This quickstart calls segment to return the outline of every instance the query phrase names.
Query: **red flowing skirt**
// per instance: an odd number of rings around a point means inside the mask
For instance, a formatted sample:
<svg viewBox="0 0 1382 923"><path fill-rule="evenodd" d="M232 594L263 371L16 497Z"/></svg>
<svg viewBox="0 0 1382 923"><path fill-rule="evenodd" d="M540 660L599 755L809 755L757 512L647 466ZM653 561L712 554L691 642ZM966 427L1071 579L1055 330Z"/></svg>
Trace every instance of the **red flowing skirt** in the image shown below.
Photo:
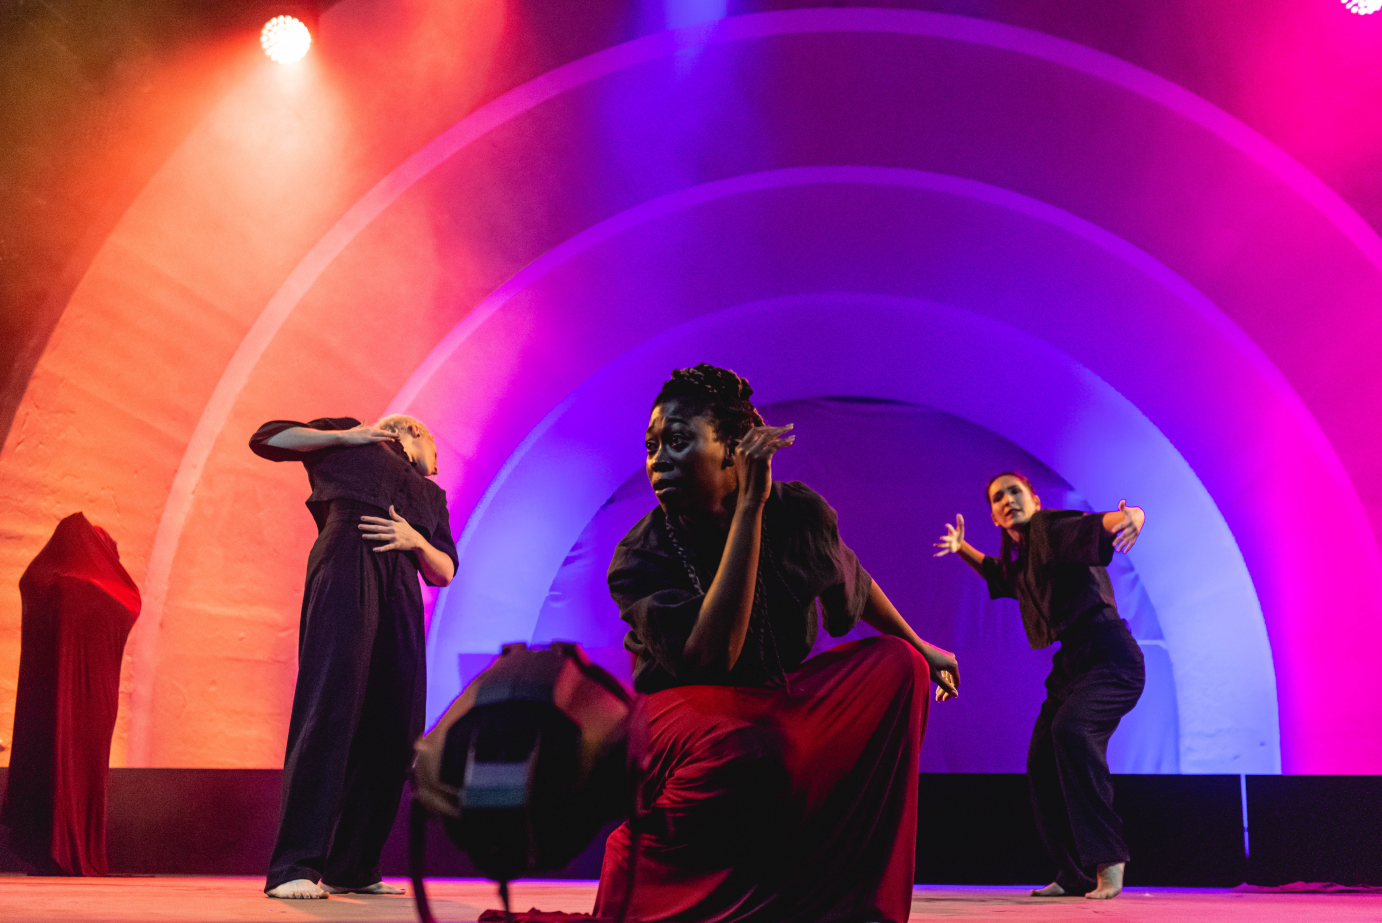
<svg viewBox="0 0 1382 923"><path fill-rule="evenodd" d="M719 686L685 686L647 696L651 763L642 802L653 809L641 841L628 920L721 923L752 921L828 923L906 923L910 910L917 832L918 759L927 713L929 684L927 663L909 644L889 636L845 643L810 660L790 676L790 691ZM616 918L628 890L632 834L627 823L609 836L594 913L601 918Z"/></svg>

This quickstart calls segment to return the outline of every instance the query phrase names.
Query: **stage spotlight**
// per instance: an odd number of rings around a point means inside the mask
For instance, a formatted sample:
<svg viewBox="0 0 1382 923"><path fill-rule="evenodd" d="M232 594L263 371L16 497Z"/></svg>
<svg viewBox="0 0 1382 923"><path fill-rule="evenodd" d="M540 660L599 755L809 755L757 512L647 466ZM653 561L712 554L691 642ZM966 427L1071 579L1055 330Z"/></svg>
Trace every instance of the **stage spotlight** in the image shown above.
<svg viewBox="0 0 1382 923"><path fill-rule="evenodd" d="M1375 13L1382 9L1382 0L1342 0L1346 8L1351 12L1360 15L1366 15Z"/></svg>
<svg viewBox="0 0 1382 923"><path fill-rule="evenodd" d="M302 59L310 48L312 41L311 33L303 22L291 16L281 15L270 19L262 29L260 37L261 45L266 55L275 62L282 64L293 63Z"/></svg>

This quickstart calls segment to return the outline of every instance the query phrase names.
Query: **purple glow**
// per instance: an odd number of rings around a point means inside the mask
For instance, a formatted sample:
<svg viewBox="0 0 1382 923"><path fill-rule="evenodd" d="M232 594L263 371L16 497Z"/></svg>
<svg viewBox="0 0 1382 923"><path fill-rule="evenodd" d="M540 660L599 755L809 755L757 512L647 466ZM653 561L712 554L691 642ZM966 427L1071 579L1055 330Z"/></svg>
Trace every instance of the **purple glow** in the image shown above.
<svg viewBox="0 0 1382 923"><path fill-rule="evenodd" d="M825 399L771 404L761 408L768 422L794 422L800 435L792 450L775 458L774 477L806 481L824 494L839 513L842 535L920 635L948 649L963 651L964 694L931 715L920 763L923 772L1024 772L1031 721L1039 706L1052 652L1030 650L1013 602L991 600L970 571L953 560L925 560L926 526L948 521L958 512L965 514L971 540L992 551L998 541L974 473L1021 469L1032 477L1046 506L1087 509L1087 502L1041 462L990 431L948 414L907 403ZM642 470L634 472L597 511L558 570L532 634L537 643L579 636L591 656L627 681L631 662L622 647L623 623L613 618L605 578L614 545L653 502ZM1136 709L1124 719L1110 743L1109 760L1115 772L1172 773L1181 771L1177 692L1170 657L1155 609L1128 556L1116 555L1110 570L1120 610L1144 650L1148 682ZM860 477L861 461L889 461ZM821 632L817 651L840 642ZM873 633L862 625L845 639Z"/></svg>
<svg viewBox="0 0 1382 923"><path fill-rule="evenodd" d="M568 398L515 454L471 519L456 583L439 606L429 639L429 710L438 709L456 692L448 669L457 652L492 650L505 641L531 637L551 580L594 512L638 464L638 444L588 439L585 434L614 430L641 431L647 400L669 368L699 356L749 373L766 402L824 394L897 399L944 409L1013 440L1062 474L1095 505L1110 505L1121 484L1133 482L1164 525L1159 541L1150 532L1133 556L1162 621L1175 672L1182 724L1180 762L1183 771L1221 771L1224 765L1249 765L1256 771L1275 771L1277 722L1272 661L1255 596L1229 532L1192 471L1148 421L1104 384L1050 347L968 312L874 296L825 294L728 309L666 332L607 366ZM1035 412L1015 420L1006 408L1007 387L981 344L1006 341L1030 356L1025 386ZM766 359L752 345L770 340L813 372L800 376L802 365ZM865 367L832 367L827 358L867 348L874 360ZM607 611L591 613L597 621L611 617Z"/></svg>

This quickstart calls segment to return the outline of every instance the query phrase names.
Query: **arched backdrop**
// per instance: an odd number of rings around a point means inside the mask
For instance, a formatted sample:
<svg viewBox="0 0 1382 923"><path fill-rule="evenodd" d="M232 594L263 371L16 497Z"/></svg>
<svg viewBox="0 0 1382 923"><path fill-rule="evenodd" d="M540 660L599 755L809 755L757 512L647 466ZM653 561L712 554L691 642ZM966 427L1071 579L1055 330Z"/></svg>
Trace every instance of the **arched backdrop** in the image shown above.
<svg viewBox="0 0 1382 923"><path fill-rule="evenodd" d="M1180 87L1103 53L1034 32L975 19L903 10L819 9L716 18L614 45L544 73L477 109L481 79L419 95L422 69L365 90L359 51L376 15L348 0L323 17L318 55L293 72L264 70L227 97L157 174L99 251L40 361L0 456L5 532L0 569L16 577L59 516L79 507L114 533L147 601L129 650L115 760L129 765L272 766L279 761L290 699L301 570L311 535L300 469L262 464L244 446L264 419L407 409L440 433L442 476L463 550L458 580L434 608L429 636L432 710L456 691L464 663L507 641L533 637L564 561L636 468L648 397L672 364L720 360L751 376L768 403L828 398L894 401L951 416L1032 458L1075 496L1100 509L1126 496L1151 510L1151 528L1128 560L1162 633L1177 728L1174 767L1186 772L1382 772L1382 703L1373 654L1382 640L1382 603L1357 591L1382 577L1374 512L1382 458L1365 422L1382 395L1365 362L1381 345L1382 241L1328 188L1259 135ZM499 4L477 5L465 37L477 68L511 25ZM939 521L888 526L924 568ZM18 597L4 600L5 656L17 661ZM611 612L589 611L590 638L608 639ZM880 458L860 467L859 484L891 466ZM416 28L443 14L414 3ZM928 490L925 472L907 473L910 489Z"/></svg>

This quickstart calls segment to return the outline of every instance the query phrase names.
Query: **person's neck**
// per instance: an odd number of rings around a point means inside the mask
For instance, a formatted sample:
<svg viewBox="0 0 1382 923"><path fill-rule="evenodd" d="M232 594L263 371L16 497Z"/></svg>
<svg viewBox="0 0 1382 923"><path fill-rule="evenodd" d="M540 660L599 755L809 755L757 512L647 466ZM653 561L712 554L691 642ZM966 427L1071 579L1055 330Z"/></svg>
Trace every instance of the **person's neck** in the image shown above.
<svg viewBox="0 0 1382 923"><path fill-rule="evenodd" d="M716 507L677 515L676 519L683 528L694 534L714 534L723 536L727 534L732 523L736 507L737 494L733 494Z"/></svg>

